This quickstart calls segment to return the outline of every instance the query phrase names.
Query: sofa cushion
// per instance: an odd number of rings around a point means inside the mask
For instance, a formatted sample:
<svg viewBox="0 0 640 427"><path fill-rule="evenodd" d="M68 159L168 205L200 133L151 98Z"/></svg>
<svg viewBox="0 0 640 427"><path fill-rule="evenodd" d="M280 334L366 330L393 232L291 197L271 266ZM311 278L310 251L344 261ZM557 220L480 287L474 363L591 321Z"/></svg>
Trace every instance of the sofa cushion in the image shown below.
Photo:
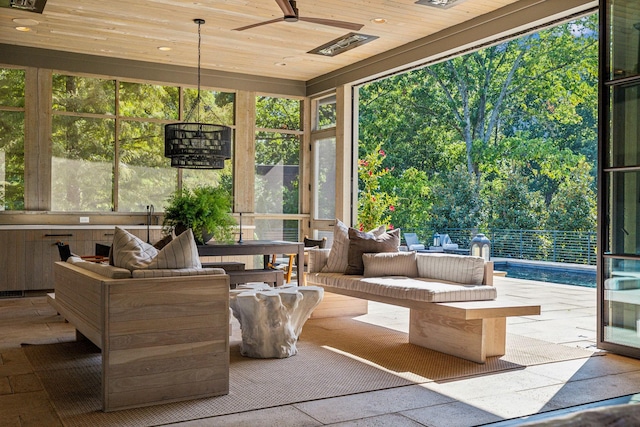
<svg viewBox="0 0 640 427"><path fill-rule="evenodd" d="M115 227L114 238L112 246L113 265L117 267L133 270L146 267L158 253L158 250L151 245L144 242L136 236L119 227Z"/></svg>
<svg viewBox="0 0 640 427"><path fill-rule="evenodd" d="M393 253L363 253L364 275L366 277L401 276L414 277L418 277L418 272L415 252L397 252Z"/></svg>
<svg viewBox="0 0 640 427"><path fill-rule="evenodd" d="M464 284L479 285L483 284L484 270L484 259L479 257L436 253L417 253L416 257L418 273L419 277L424 278L435 279Z"/></svg>
<svg viewBox="0 0 640 427"><path fill-rule="evenodd" d="M307 285L323 285L340 289L360 292L385 298L398 300L398 304L409 306L409 301L419 301L432 303L441 302L458 302L469 301L492 300L497 297L496 287L483 285L467 285L444 283L434 280L396 276L363 278L359 276L350 276L338 273L315 273L307 276ZM407 300L406 304L400 302Z"/></svg>
<svg viewBox="0 0 640 427"><path fill-rule="evenodd" d="M165 245L149 263L145 268L150 269L172 269L195 268L201 268L202 266L198 256L198 252L192 230L188 229Z"/></svg>
<svg viewBox="0 0 640 427"><path fill-rule="evenodd" d="M361 232L353 228L349 228L348 233L349 238L348 255L348 265L345 271L346 275L362 275L364 272L363 253L398 252L400 241L400 229L396 229L386 233L376 236L374 234Z"/></svg>
<svg viewBox="0 0 640 427"><path fill-rule="evenodd" d="M225 270L220 268L181 268L179 269L142 269L132 271L132 278L144 278L167 277L183 276L210 275L218 275L225 274Z"/></svg>
<svg viewBox="0 0 640 427"><path fill-rule="evenodd" d="M309 273L314 272L319 272L325 268L330 252L329 248L318 249L320 248L310 248L305 251L309 254L308 262L308 266L307 270Z"/></svg>
<svg viewBox="0 0 640 427"><path fill-rule="evenodd" d="M101 263L89 262L83 260L79 257L72 256L67 259L67 262L84 269L112 279L124 279L131 278L132 274L130 270L123 268L116 267L111 265Z"/></svg>
<svg viewBox="0 0 640 427"><path fill-rule="evenodd" d="M349 237L348 233L349 227L336 218L336 223L334 227L333 241L327 262L322 271L325 272L338 272L343 273L347 270L348 262ZM373 235L377 235L384 234L386 227L382 225L371 231L369 233Z"/></svg>

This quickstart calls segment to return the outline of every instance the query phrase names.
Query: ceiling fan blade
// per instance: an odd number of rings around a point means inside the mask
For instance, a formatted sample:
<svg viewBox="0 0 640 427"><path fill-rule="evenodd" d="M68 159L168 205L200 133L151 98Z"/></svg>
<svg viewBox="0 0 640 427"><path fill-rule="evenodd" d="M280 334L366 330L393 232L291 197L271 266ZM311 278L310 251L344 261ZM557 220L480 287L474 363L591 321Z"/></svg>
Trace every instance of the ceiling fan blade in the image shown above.
<svg viewBox="0 0 640 427"><path fill-rule="evenodd" d="M331 19L315 18L299 17L299 20L302 21L314 23L323 25L336 27L356 31L360 30L363 26L363 24L360 24L342 21L332 20Z"/></svg>
<svg viewBox="0 0 640 427"><path fill-rule="evenodd" d="M278 5L281 9L285 17L286 16L295 16L297 15L295 10L293 6L290 2L289 0L275 0Z"/></svg>
<svg viewBox="0 0 640 427"><path fill-rule="evenodd" d="M284 21L284 18L279 18L267 21L266 21L237 28L231 29L234 31L242 31L260 26L261 26L273 23L278 22Z"/></svg>

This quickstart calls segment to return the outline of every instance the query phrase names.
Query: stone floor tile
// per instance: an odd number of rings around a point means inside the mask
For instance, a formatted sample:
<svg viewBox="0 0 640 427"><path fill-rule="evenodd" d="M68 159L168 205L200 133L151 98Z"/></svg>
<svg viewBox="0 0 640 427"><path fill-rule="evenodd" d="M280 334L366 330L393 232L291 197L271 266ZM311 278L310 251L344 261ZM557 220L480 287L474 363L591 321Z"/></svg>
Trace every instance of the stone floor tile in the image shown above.
<svg viewBox="0 0 640 427"><path fill-rule="evenodd" d="M44 390L42 384L36 375L32 373L26 374L12 376L8 377L12 387L14 393L23 393Z"/></svg>
<svg viewBox="0 0 640 427"><path fill-rule="evenodd" d="M432 427L468 427L493 422L501 421L503 419L495 414L480 409L472 404L457 401L450 403L405 411L401 412L401 414L422 424Z"/></svg>
<svg viewBox="0 0 640 427"><path fill-rule="evenodd" d="M507 419L525 416L552 409L563 408L554 402L552 396L547 396L543 394L527 393L531 390L527 390L519 392L493 395L478 397L467 403L503 419ZM547 388L555 388L552 386Z"/></svg>
<svg viewBox="0 0 640 427"><path fill-rule="evenodd" d="M630 394L637 393L639 389L638 384L640 384L640 373L635 372L567 382L563 384L551 386L550 391L543 388L533 388L520 393L538 399L536 396L545 395L543 396L552 395L548 402L549 407L558 408L565 408L577 405L623 396Z"/></svg>
<svg viewBox="0 0 640 427"><path fill-rule="evenodd" d="M379 416L364 418L332 424L328 424L328 426L335 427L419 427L425 425L399 414L386 414Z"/></svg>
<svg viewBox="0 0 640 427"><path fill-rule="evenodd" d="M555 379L531 373L524 369L521 370L517 370L486 375L440 383L434 382L423 384L422 386L446 396L467 402L473 402L477 398L491 395L495 395L558 384L562 381Z"/></svg>
<svg viewBox="0 0 640 427"><path fill-rule="evenodd" d="M323 424L291 406L284 406L282 407L271 408L222 416L171 424L172 427L264 427L311 427L320 426Z"/></svg>
<svg viewBox="0 0 640 427"><path fill-rule="evenodd" d="M440 404L453 401L450 397L431 391L419 385L415 385L352 395L300 403L293 405L297 408L325 424L335 423L377 416L387 413L392 413L410 409Z"/></svg>
<svg viewBox="0 0 640 427"><path fill-rule="evenodd" d="M614 375L632 373L640 373L640 360L632 359L609 353L598 353L590 358L558 362L556 363L544 364L528 367L527 371L559 380L564 382L571 381L577 381Z"/></svg>
<svg viewBox="0 0 640 427"><path fill-rule="evenodd" d="M9 382L9 377L0 377L0 395L12 394L13 392L10 381Z"/></svg>
<svg viewBox="0 0 640 427"><path fill-rule="evenodd" d="M36 415L41 416L48 419L53 418L58 419L54 409L50 402L47 394L43 391L38 391L34 392L4 395L0 395L0 420L11 419L18 416L22 419L33 418L35 426Z"/></svg>

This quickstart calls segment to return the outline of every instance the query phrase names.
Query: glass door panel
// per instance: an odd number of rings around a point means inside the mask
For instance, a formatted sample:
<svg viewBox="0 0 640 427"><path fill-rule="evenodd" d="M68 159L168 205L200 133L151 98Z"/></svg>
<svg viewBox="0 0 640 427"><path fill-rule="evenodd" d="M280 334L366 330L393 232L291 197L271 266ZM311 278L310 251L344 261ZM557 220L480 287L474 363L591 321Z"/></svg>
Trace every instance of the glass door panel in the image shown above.
<svg viewBox="0 0 640 427"><path fill-rule="evenodd" d="M640 260L635 260L619 258L607 258L604 267L604 295L603 308L604 338L605 342L635 347L640 347Z"/></svg>
<svg viewBox="0 0 640 427"><path fill-rule="evenodd" d="M314 195L314 220L333 220L335 217L336 163L336 141L335 137L316 140L314 146L314 167L313 188L315 188Z"/></svg>
<svg viewBox="0 0 640 427"><path fill-rule="evenodd" d="M608 27L609 49L607 61L609 65L608 68L609 80L613 80L623 78L640 74L639 70L640 60L640 8L637 0L611 0L607 2L607 11L608 17L607 21Z"/></svg>
<svg viewBox="0 0 640 427"><path fill-rule="evenodd" d="M640 171L612 171L605 174L605 183L604 190L608 193L605 234L605 254L622 255L640 255L640 207L638 200L640 193Z"/></svg>
<svg viewBox="0 0 640 427"><path fill-rule="evenodd" d="M601 34L600 141L603 146L599 160L600 191L599 204L599 278L598 282L599 314L598 347L631 356L640 358L640 141L640 126L638 119L640 112L640 3L636 0L607 0L601 2L600 15L603 24Z"/></svg>
<svg viewBox="0 0 640 427"><path fill-rule="evenodd" d="M640 115L640 84L633 84L631 85L615 86L609 89L609 98L611 113L606 154L606 167L623 167L640 165L640 121L637 120Z"/></svg>

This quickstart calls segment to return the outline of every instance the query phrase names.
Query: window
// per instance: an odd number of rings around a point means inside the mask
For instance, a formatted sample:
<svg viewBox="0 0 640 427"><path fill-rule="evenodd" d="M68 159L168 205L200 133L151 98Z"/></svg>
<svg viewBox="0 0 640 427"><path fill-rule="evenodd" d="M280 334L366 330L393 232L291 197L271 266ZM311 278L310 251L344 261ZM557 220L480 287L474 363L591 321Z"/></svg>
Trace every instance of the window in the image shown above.
<svg viewBox="0 0 640 427"><path fill-rule="evenodd" d="M235 124L235 93L206 90L201 89L200 94L202 108L200 112L200 122L230 126ZM232 161L225 161L225 168L221 170L182 169L182 185L186 188L194 188L199 185L223 185L232 194ZM185 120L195 120L197 116L194 111L190 117L189 112L194 104L197 94L197 89L184 89L185 109L184 116ZM232 159L234 154L232 151Z"/></svg>
<svg viewBox="0 0 640 427"><path fill-rule="evenodd" d="M300 149L302 134L300 112L300 100L259 96L256 103L256 118L255 193L255 212L265 214L299 214ZM288 240L298 240L297 231L297 220L294 228L289 220L277 219L262 222L256 221L256 232L260 238L285 238L285 229ZM295 237L290 230L296 228Z"/></svg>
<svg viewBox="0 0 640 427"><path fill-rule="evenodd" d="M181 120L198 120L233 126L235 94L231 93L201 90L201 118L191 111L197 94L197 90L145 83L136 83L96 78L53 74L53 147L51 195L53 211L97 211L144 212L147 205L154 205L157 211L161 211L169 195L175 190L178 183L178 170L170 167L170 160L164 157L164 125ZM202 170L183 170L183 184L191 188L203 184L225 183L231 187L231 164L224 171ZM184 98L182 114L180 110L180 96Z"/></svg>
<svg viewBox="0 0 640 427"><path fill-rule="evenodd" d="M24 170L25 166L24 153L24 135L25 99L25 71L20 69L6 69L0 68L0 210L24 210Z"/></svg>

